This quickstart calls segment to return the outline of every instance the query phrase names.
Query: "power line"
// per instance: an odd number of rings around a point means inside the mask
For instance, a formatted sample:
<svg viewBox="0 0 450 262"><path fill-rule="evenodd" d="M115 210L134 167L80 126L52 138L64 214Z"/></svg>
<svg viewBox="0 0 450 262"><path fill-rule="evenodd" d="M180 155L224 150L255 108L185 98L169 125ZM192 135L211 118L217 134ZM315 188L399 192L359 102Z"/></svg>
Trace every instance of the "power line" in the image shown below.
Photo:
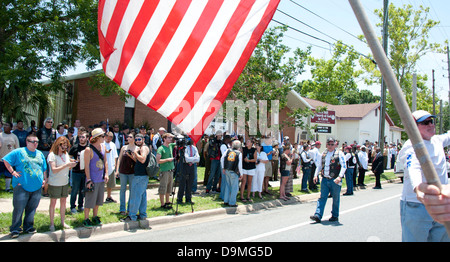
<svg viewBox="0 0 450 262"><path fill-rule="evenodd" d="M366 44L365 42L353 34L342 28L338 26L334 23L333 23L319 15L305 7L299 4L292 0L290 0L291 2L307 11L316 16L332 25L337 28L348 34L353 37Z"/></svg>
<svg viewBox="0 0 450 262"><path fill-rule="evenodd" d="M281 22L277 21L279 20L272 19L272 21L273 21L284 26L288 27L288 28L300 33L317 40L320 41L321 41L330 45L335 46L335 44L323 39L312 35L302 31L298 29ZM342 44L352 49L353 51L354 52L370 60L371 61L375 64L376 64L376 61L372 58L368 57L368 56L361 53L357 51L352 47L346 44L341 41Z"/></svg>

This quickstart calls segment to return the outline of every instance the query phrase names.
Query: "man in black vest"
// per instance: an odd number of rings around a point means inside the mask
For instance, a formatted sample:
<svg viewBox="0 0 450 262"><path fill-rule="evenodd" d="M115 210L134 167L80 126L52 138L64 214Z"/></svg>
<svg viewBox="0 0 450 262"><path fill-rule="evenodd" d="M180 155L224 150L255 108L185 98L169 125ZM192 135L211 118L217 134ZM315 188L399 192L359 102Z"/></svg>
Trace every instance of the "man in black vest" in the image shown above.
<svg viewBox="0 0 450 262"><path fill-rule="evenodd" d="M239 188L239 182L242 178L243 172L242 163L242 154L240 151L241 144L239 140L232 141L232 147L227 150L222 156L220 160L223 171L225 173L225 177L227 185L225 189L224 196L224 204L233 207L237 207L236 202L236 196L238 192Z"/></svg>
<svg viewBox="0 0 450 262"><path fill-rule="evenodd" d="M340 196L342 182L346 169L346 163L344 153L337 149L337 145L334 138L328 138L326 146L327 150L323 152L321 161L317 161L318 166L314 175L314 182L317 182L320 173L322 177L321 188L321 195L317 202L317 207L314 215L309 218L320 224L322 218L325 206L330 192L333 199L332 211L331 212L332 216L329 221L338 221L339 212Z"/></svg>

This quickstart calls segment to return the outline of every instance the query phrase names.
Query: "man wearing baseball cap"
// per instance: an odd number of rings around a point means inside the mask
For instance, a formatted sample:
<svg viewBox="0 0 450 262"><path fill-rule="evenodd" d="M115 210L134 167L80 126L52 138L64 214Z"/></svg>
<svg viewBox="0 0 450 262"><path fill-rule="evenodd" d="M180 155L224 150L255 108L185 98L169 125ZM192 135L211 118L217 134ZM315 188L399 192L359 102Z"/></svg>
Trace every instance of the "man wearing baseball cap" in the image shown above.
<svg viewBox="0 0 450 262"><path fill-rule="evenodd" d="M433 219L427 211L426 207L423 203L423 193L418 190L420 184L426 183L425 177L410 140L408 140L403 147L398 156L399 160L404 163L404 184L401 199L401 214L402 236L402 241L407 242L414 242L418 241L423 242L450 242L450 239L444 226ZM435 116L424 110L419 110L411 113L416 123L419 131L423 139L424 144L433 163L438 176L443 186L447 187L448 181L446 160L444 151L444 147L450 146L450 133L439 135L435 135ZM449 196L444 196L444 198L449 198Z"/></svg>

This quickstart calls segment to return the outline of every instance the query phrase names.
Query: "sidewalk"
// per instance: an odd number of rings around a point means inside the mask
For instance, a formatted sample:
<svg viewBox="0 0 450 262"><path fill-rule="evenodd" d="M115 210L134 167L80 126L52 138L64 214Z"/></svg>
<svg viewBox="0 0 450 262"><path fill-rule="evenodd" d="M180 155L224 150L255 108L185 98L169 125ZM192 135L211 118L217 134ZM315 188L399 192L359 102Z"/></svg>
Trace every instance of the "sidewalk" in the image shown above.
<svg viewBox="0 0 450 262"><path fill-rule="evenodd" d="M297 203L303 203L315 201L319 198L320 192L291 197L289 201L283 201L278 199L262 202L240 205L237 207L226 207L208 210L199 211L178 215L170 215L159 217L150 218L146 220L133 222L122 222L107 224L98 227L88 228L81 227L72 229L62 230L58 230L54 232L50 232L31 234L24 234L16 239L12 239L7 235L0 235L0 241L13 242L62 242L79 241L82 239L87 239L93 236L123 231L134 231L138 229L150 230L152 226L162 225L163 224L194 220L203 217L219 215L225 215L244 214L264 209L269 209ZM0 212L12 212L12 199L0 199ZM42 197L38 210L48 212L50 199L47 197ZM147 199L159 199L157 192L157 186L147 190ZM198 191L200 196L205 195L205 186L199 184ZM119 190L113 190L112 197L117 200L119 199ZM279 181L270 181L271 187L279 187ZM388 183L399 182L398 178L392 181L381 180L382 184ZM301 184L301 177L293 180L294 184ZM370 189L375 183L367 184L366 189ZM373 176L373 172L366 172L366 176ZM347 189L343 186L342 193Z"/></svg>
<svg viewBox="0 0 450 262"><path fill-rule="evenodd" d="M12 198L5 199L0 197L0 213L5 213L13 211ZM149 188L147 190L147 200L155 199L159 199L158 190L159 183L154 184L149 184ZM41 199L37 211L47 211L47 213L49 209L50 199L49 197L41 197ZM119 202L120 186L116 186L113 190L111 194L113 199ZM198 183L198 189L197 191L199 194L193 196L201 196L205 194L205 185L204 187L202 181ZM269 181L269 184L273 187L279 187L281 181ZM301 184L301 172L298 178L293 180L294 185ZM66 208L70 210L70 194L67 199ZM370 170L364 175L369 176L373 176L373 174ZM126 198L128 202L129 196L129 189L126 192ZM59 199L56 207L59 207ZM106 198L106 189L105 191L105 200ZM178 192L178 187L175 191Z"/></svg>
<svg viewBox="0 0 450 262"><path fill-rule="evenodd" d="M12 198L4 199L3 197L0 201L0 212L2 213L13 212ZM155 184L149 184L147 191L147 200L155 199L159 199L158 189L159 183ZM49 210L50 198L42 196L38 207L36 211L42 211L44 212ZM119 202L120 186L116 186L112 191L111 195L113 199ZM197 191L199 194L192 196L201 196L205 194L205 186L203 185L203 181L198 183L198 187ZM273 187L279 187L281 181L269 181L270 185ZM70 210L70 194L66 201L66 208ZM295 184L300 184L302 180L298 178L293 180ZM129 196L129 190L126 190L126 198L128 202ZM56 207L58 208L60 204L58 199ZM105 191L105 195L104 199L106 199L106 189ZM178 192L178 188L176 188L176 193Z"/></svg>

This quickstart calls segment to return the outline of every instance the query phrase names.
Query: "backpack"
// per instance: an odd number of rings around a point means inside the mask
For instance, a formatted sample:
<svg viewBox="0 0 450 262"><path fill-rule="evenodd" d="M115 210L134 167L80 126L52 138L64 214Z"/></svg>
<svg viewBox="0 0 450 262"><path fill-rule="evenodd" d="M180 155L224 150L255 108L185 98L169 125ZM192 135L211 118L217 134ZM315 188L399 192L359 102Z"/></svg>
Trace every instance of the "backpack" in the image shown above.
<svg viewBox="0 0 450 262"><path fill-rule="evenodd" d="M157 174L159 170L159 165L157 162L155 155L151 152L149 152L149 160L148 164L146 168L146 172L149 177L155 177Z"/></svg>

